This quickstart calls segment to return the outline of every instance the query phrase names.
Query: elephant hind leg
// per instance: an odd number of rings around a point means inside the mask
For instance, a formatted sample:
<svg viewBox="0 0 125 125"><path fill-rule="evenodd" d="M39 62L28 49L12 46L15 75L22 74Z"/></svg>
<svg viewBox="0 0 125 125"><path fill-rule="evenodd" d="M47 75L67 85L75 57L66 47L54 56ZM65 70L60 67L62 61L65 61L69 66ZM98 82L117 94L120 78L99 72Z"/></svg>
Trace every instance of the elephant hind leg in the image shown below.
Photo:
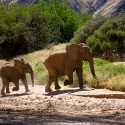
<svg viewBox="0 0 125 125"><path fill-rule="evenodd" d="M55 84L55 88L56 90L61 89L61 88L58 83L57 77L53 78L55 77L49 75L49 79L48 82L45 87L45 92L51 92L53 90L50 88L53 81L54 81Z"/></svg>
<svg viewBox="0 0 125 125"><path fill-rule="evenodd" d="M5 94L5 92L4 91L7 85L8 81L7 79L2 79L3 85L1 91L1 95L4 96Z"/></svg>
<svg viewBox="0 0 125 125"><path fill-rule="evenodd" d="M54 78L53 77L49 75L49 79L48 82L45 87L45 92L51 92L52 90L50 87L52 83L54 80Z"/></svg>
<svg viewBox="0 0 125 125"><path fill-rule="evenodd" d="M9 82L7 82L6 87L6 93L10 93L9 86Z"/></svg>
<svg viewBox="0 0 125 125"><path fill-rule="evenodd" d="M55 79L54 77L55 89L57 90L62 88L59 86L57 76Z"/></svg>
<svg viewBox="0 0 125 125"><path fill-rule="evenodd" d="M50 65L52 64L48 62L47 64L46 62L46 67L48 71L49 75L49 79L47 84L45 88L45 91L48 92L52 91L50 87L53 81L54 81L55 85L55 88L56 90L61 88L58 83L57 76L58 78L58 74L57 70L52 66L54 65Z"/></svg>

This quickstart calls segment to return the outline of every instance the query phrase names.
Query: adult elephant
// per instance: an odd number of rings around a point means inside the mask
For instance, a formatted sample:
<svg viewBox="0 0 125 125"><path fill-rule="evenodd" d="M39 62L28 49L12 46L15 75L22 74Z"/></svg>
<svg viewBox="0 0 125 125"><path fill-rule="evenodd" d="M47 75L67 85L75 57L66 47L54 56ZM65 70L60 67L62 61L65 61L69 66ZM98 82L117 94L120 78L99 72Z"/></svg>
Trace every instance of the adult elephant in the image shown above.
<svg viewBox="0 0 125 125"><path fill-rule="evenodd" d="M91 72L91 73L95 79L96 77L94 69L94 63L92 55L92 53L89 47L82 43L80 44L73 44L66 47L66 51L62 52L56 52L53 54L49 55L45 61L44 60L44 64L48 71L49 77L48 83L47 83L45 87L45 91L48 92L52 91L50 87L51 87L52 82L54 81L55 85L55 89L57 90L61 88L58 83L58 77L61 76L67 75L68 77L68 79L64 81L64 85L71 85L73 82L73 72L76 71L78 77L79 83L79 88L82 89L83 89L83 79L82 62L83 60L88 61L90 66Z"/></svg>
<svg viewBox="0 0 125 125"><path fill-rule="evenodd" d="M1 95L5 96L3 95L5 95L4 89L5 90L6 87L6 93L10 93L9 88L9 83L12 82L15 84L15 87L13 87L12 91L18 91L19 89L19 80L21 79L25 87L26 92L27 92L31 91L29 90L26 78L26 73L30 73L31 76L32 86L34 86L34 74L32 69L29 63L25 62L22 58L21 60L14 60L14 64L8 63L7 63L0 68L0 76L2 80L3 84L1 91Z"/></svg>

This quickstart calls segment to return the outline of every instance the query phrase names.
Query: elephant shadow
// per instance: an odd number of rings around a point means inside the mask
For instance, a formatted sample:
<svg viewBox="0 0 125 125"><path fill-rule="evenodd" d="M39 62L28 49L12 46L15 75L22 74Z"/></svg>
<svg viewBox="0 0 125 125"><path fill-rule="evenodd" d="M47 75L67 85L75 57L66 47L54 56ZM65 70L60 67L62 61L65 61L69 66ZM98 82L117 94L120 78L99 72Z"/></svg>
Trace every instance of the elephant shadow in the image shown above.
<svg viewBox="0 0 125 125"><path fill-rule="evenodd" d="M70 89L62 90L54 91L43 94L43 95L48 96L52 96L64 94L71 94L76 92L85 91L89 91L93 90L93 88L91 89Z"/></svg>
<svg viewBox="0 0 125 125"><path fill-rule="evenodd" d="M20 96L31 95L33 93L31 92L26 92L22 93L17 93L11 94L7 94L3 96L0 96L3 98L4 96L4 98L7 97L9 97Z"/></svg>

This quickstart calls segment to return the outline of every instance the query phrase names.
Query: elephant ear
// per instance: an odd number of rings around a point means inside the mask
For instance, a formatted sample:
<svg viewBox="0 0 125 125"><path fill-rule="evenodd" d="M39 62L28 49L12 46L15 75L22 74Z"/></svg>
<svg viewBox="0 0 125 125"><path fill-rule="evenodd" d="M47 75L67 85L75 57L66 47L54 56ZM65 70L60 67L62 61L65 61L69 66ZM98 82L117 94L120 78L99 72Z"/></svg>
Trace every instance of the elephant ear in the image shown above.
<svg viewBox="0 0 125 125"><path fill-rule="evenodd" d="M80 45L76 44L71 44L73 45L69 45L66 47L66 51L68 58L69 58L75 61L79 60L80 58Z"/></svg>
<svg viewBox="0 0 125 125"><path fill-rule="evenodd" d="M80 49L80 55L86 55L87 51L87 46L81 46Z"/></svg>
<svg viewBox="0 0 125 125"><path fill-rule="evenodd" d="M87 58L91 55L91 51L89 47L87 46L81 46L80 49L80 55L82 59L82 60L86 60L86 58Z"/></svg>
<svg viewBox="0 0 125 125"><path fill-rule="evenodd" d="M19 73L23 73L23 68L24 62L19 60L14 60L14 64L15 70L16 68Z"/></svg>
<svg viewBox="0 0 125 125"><path fill-rule="evenodd" d="M80 43L79 46L80 44L80 55L82 56L86 56L87 54L87 50L88 52L90 48L84 43Z"/></svg>

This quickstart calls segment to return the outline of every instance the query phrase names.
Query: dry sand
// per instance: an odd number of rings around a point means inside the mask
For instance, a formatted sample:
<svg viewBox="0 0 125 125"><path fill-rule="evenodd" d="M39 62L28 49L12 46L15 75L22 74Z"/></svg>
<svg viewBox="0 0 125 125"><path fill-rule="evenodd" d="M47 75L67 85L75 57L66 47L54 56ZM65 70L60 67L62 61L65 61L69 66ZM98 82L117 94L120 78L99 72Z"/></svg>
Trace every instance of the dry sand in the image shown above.
<svg viewBox="0 0 125 125"><path fill-rule="evenodd" d="M70 88L64 87L59 91L54 91L50 93L45 93L44 90L44 86L36 85L32 88L30 84L29 87L31 91L30 93L26 93L24 92L25 90L23 85L21 85L19 91L17 92L13 92L4 97L0 97L0 125L54 125L101 125L120 125L125 124L125 100L124 98L125 92L111 91L104 89L91 89L87 88L82 90L80 90L77 88ZM13 85L10 89L11 91L12 89ZM118 98L120 97L121 99Z"/></svg>

